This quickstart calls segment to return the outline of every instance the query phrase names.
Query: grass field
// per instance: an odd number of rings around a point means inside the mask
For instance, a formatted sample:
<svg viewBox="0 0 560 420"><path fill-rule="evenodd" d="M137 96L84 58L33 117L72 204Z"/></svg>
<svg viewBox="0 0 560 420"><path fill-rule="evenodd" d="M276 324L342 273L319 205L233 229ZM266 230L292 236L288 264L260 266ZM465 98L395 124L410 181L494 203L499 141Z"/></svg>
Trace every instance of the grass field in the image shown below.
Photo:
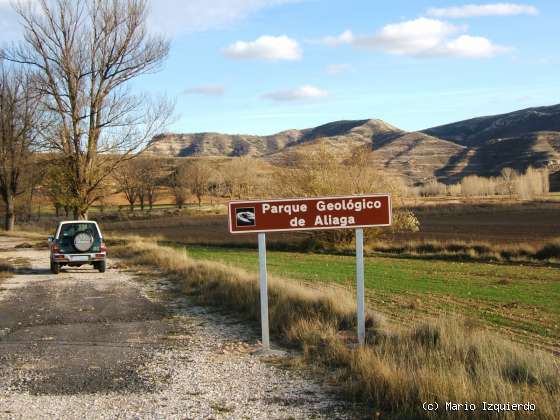
<svg viewBox="0 0 560 420"><path fill-rule="evenodd" d="M301 350L300 354L281 362L300 369L303 365L326 375L325 382L335 385L349 398L366 403L379 416L385 418L474 418L473 413L452 412L426 413L422 408L425 401L466 401L481 405L483 401L533 402L535 406L534 418L556 419L560 408L557 396L560 389L560 369L557 356L505 340L483 327L489 323L478 323L452 316L405 317L412 325L403 325L385 320L375 311L368 310L366 325L366 339L363 346L356 346L356 320L355 303L347 290L339 290L337 284L346 285L352 276L352 260L348 257L270 252L272 272L286 273L304 280L319 272L322 284L308 281L302 285L296 280L272 276L269 283L269 319L272 336L281 343ZM254 274L255 252L192 248L189 256L183 247L170 248L142 238L130 238L113 247L114 255L128 260L130 264L152 267L165 274L196 302L234 312L236 316L256 323L259 319L259 294L258 276ZM410 276L406 268L391 260L370 258L367 264L379 278L383 274L388 281L382 282L379 290L369 289L374 295L401 296L404 281ZM431 273L426 274L416 267L418 277L414 294L425 297L433 284L437 294L465 295L465 285L454 284L455 288L442 284L440 269L449 270L449 266L434 266ZM555 312L550 301L554 298L546 287L539 287L542 306L549 313ZM498 414L494 412L478 411L475 418L518 418L518 412ZM500 293L479 296L472 301L505 301ZM208 259L229 261L248 268L251 272ZM536 279L521 277L515 280L521 287L525 282L532 284ZM487 282L481 281L466 287L472 293ZM368 283L372 286L377 278L368 271ZM447 274L460 276L464 270L457 269ZM296 270L284 271L283 266L298 266ZM535 282L552 283L548 277ZM480 272L480 277L492 274ZM514 288L514 294L523 292Z"/></svg>
<svg viewBox="0 0 560 420"><path fill-rule="evenodd" d="M554 351L560 351L560 273L558 268L422 260L402 258L367 257L365 267L366 285L370 307L402 322L413 321L416 317L424 315L436 315L446 312L459 313L488 324L519 341L537 341L543 346ZM348 256L326 255L268 251L268 267L271 274L307 283L320 282L348 288L354 288L355 258ZM187 251L192 258L222 262L254 272L258 269L258 257L255 250L196 247L189 247Z"/></svg>

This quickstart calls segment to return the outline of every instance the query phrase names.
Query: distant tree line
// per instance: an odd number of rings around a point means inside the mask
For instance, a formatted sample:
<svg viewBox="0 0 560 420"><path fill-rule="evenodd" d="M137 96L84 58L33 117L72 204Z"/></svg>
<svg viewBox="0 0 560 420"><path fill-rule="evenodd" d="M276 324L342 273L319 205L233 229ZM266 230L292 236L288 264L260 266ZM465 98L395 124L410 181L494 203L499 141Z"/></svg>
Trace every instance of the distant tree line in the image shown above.
<svg viewBox="0 0 560 420"><path fill-rule="evenodd" d="M434 179L421 187L417 188L415 192L421 196L429 197L432 196L456 196L473 197L496 196L510 196L525 200L531 199L548 194L550 189L550 175L548 169L535 169L530 167L523 173L518 172L511 168L503 168L499 176L495 177L482 177L473 175L463 178L459 183L448 185L441 183Z"/></svg>

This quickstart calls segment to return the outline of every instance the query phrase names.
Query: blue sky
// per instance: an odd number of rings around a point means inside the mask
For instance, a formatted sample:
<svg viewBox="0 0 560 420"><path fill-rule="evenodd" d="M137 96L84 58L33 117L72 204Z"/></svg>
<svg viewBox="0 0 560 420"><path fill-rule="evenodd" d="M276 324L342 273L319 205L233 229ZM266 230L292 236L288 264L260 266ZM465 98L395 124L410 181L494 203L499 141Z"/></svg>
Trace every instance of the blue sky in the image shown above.
<svg viewBox="0 0 560 420"><path fill-rule="evenodd" d="M151 3L150 28L165 33L172 39L172 51L163 71L135 81L135 88L169 95L177 99L177 120L169 129L175 132L213 131L249 134L270 134L290 128L305 128L340 119L379 118L406 130L415 130L467 118L560 102L559 54L560 24L560 2L550 0L513 3L444 1L296 0L158 0ZM17 33L4 0L0 0L0 22L5 28L0 40L7 39Z"/></svg>

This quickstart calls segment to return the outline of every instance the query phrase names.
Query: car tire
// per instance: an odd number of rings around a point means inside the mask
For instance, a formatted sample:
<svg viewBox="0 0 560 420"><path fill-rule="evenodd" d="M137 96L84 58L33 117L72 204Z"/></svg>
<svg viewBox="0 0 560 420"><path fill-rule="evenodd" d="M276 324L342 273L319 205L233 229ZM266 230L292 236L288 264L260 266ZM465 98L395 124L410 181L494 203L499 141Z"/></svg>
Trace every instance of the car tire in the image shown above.
<svg viewBox="0 0 560 420"><path fill-rule="evenodd" d="M94 238L90 233L86 232L79 232L73 237L72 242L74 247L77 251L82 253L89 251L92 247L94 243Z"/></svg>
<svg viewBox="0 0 560 420"><path fill-rule="evenodd" d="M104 273L106 270L106 261L101 261L96 263L95 262L95 267L100 273Z"/></svg>
<svg viewBox="0 0 560 420"><path fill-rule="evenodd" d="M59 274L60 272L60 268L61 268L59 263L56 263L51 261L50 268L52 274Z"/></svg>

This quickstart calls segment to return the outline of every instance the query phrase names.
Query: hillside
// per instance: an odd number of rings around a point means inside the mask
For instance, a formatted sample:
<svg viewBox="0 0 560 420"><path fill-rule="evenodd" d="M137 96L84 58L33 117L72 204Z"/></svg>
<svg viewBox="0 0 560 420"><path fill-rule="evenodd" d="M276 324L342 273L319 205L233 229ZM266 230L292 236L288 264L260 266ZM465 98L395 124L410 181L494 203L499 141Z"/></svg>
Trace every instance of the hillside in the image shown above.
<svg viewBox="0 0 560 420"><path fill-rule="evenodd" d="M471 174L486 176L495 176L505 167L511 167L519 171L523 171L530 166L540 168L547 167L553 172L560 170L560 105L544 107L531 108L500 115L481 117L458 122L428 129L422 132L451 141L466 147L462 153L457 154L443 167L435 173L436 177L451 182Z"/></svg>
<svg viewBox="0 0 560 420"><path fill-rule="evenodd" d="M423 130L424 133L454 142L469 147L479 147L491 140L512 137L518 137L524 134L542 131L556 132L560 132L560 104L552 106L531 108L499 115L480 117Z"/></svg>
<svg viewBox="0 0 560 420"><path fill-rule="evenodd" d="M376 165L389 173L400 176L412 183L420 183L425 182L434 176L434 172L446 165L450 158L462 152L464 147L448 141L417 132L406 132L379 120L356 121L352 126L348 122L334 123L311 130L307 135L302 136L296 146L287 147L280 151L263 157L277 164L289 162L294 152L306 152L322 145L327 145L329 149L342 159L349 158L356 147L367 145L373 148L373 158ZM346 126L351 129L345 132L338 129L342 126ZM338 128L329 131L325 128L333 128L333 124ZM320 136L315 134L319 132Z"/></svg>
<svg viewBox="0 0 560 420"><path fill-rule="evenodd" d="M348 158L356 147L371 146L374 152L374 160L379 167L393 174L399 175L412 184L420 184L434 178L446 183L455 182L468 175L495 176L505 167L511 167L523 172L527 167L547 167L554 172L560 171L560 105L547 107L532 108L501 115L481 117L432 128L418 132L407 132L378 119L333 122L310 129L284 131L270 136L234 135L216 133L166 134L157 137L148 152L163 156L186 157L194 156L209 157L227 157L248 156L264 159L275 164L283 164L289 162L294 152L311 150L324 144L342 159Z"/></svg>
<svg viewBox="0 0 560 420"><path fill-rule="evenodd" d="M270 136L232 135L217 133L173 134L163 134L154 138L154 144L150 147L149 152L159 155L166 156L182 157L199 156L226 156L230 157L243 156L260 156L280 150L299 141L303 135L303 132L298 130L289 130Z"/></svg>
<svg viewBox="0 0 560 420"><path fill-rule="evenodd" d="M271 136L230 135L215 133L183 134L169 134L158 136L149 153L166 156L184 157L199 156L205 157L218 156L234 157L239 156L259 157L277 164L289 161L291 153L326 144L342 159L348 157L356 147L367 145L373 146L375 160L378 165L392 173L403 176L413 183L423 182L427 180L453 156L463 150L462 146L421 133L409 133L392 126L381 120L360 120L356 121L337 121L310 129L285 131Z"/></svg>

